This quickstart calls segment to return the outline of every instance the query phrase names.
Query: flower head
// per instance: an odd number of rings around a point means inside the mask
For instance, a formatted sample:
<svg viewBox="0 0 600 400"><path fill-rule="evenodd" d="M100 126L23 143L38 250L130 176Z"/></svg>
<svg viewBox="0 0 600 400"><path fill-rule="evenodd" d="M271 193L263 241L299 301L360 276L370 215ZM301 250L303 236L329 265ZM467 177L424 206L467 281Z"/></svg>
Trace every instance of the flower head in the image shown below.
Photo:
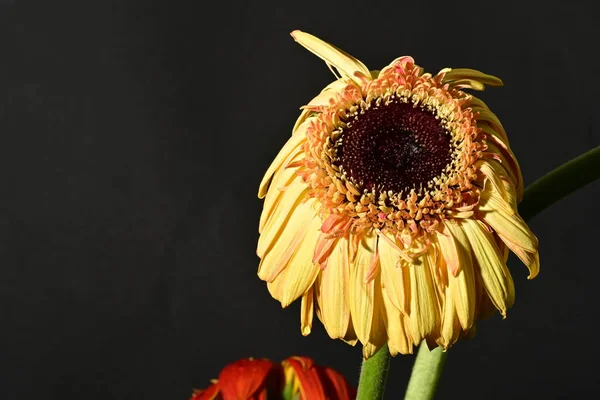
<svg viewBox="0 0 600 400"><path fill-rule="evenodd" d="M475 70L445 68L435 75L424 72L409 55L397 58L380 71L371 71L355 58L307 33L294 30L293 39L325 61L337 78L303 108L290 138L274 160L260 184L259 197L265 197L257 253L261 260L258 276L267 282L269 291L284 307L301 297L301 333L310 334L314 310L330 335L353 344L360 340L366 358L387 342L392 354L413 352L413 347L425 339L430 346L450 347L461 335L472 334L476 318L485 316L497 309L504 316L514 300L514 284L505 263L510 249L529 267L529 278L535 277L539 271L538 242L515 208L523 193L522 175L501 123L484 102L463 90L503 85L500 79Z"/></svg>
<svg viewBox="0 0 600 400"><path fill-rule="evenodd" d="M242 359L226 366L220 373L218 378L208 388L194 391L190 400L263 400L267 399L334 400L349 400L355 398L355 390L350 387L344 377L333 369L316 365L310 358L293 356L285 360L279 365L265 359Z"/></svg>

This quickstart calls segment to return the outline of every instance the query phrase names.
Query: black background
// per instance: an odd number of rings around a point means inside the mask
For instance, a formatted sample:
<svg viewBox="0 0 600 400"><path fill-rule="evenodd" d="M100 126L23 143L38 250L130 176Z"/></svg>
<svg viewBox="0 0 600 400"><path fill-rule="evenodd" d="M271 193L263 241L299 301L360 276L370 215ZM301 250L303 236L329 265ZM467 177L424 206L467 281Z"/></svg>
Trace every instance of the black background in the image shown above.
<svg viewBox="0 0 600 400"><path fill-rule="evenodd" d="M293 41L288 32L302 28L340 47L377 70L400 55L412 55L420 66L433 73L446 66L475 68L502 77L505 87L488 89L482 96L503 121L527 183L600 142L598 38L600 31L592 1L498 2L272 2L126 1L36 2L1 0L0 19L0 399L187 399L193 387L204 387L228 361L251 356L280 360L292 354L306 355L341 371L353 382L358 376L361 350L329 339L318 321L309 337L300 336L298 303L283 311L256 276L258 260L255 254L258 219L262 204L255 196L262 174L288 137L300 107L333 79L325 64ZM510 263L517 289L517 302L504 321L497 316L480 324L477 338L452 347L439 388L439 398L577 398L597 393L598 329L598 197L600 186L597 182L561 201L530 221L539 238L542 268L539 278L528 282L526 269L512 256ZM393 359L386 398L401 398L414 356L399 356Z"/></svg>

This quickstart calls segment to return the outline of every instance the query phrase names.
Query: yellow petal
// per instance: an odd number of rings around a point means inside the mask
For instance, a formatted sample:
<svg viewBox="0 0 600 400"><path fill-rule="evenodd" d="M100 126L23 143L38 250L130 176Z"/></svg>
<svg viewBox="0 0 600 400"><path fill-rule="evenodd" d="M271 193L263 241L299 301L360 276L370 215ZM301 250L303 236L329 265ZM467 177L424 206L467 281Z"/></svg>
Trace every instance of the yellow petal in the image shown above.
<svg viewBox="0 0 600 400"><path fill-rule="evenodd" d="M373 320L374 304L374 281L366 282L366 277L373 260L376 256L377 236L373 231L358 244L355 258L351 264L350 277L350 306L352 322L358 339L364 344L369 342Z"/></svg>
<svg viewBox="0 0 600 400"><path fill-rule="evenodd" d="M303 145L306 140L306 137L303 132L310 122L311 121L305 121L299 128L300 133L292 135L285 144L267 170L260 183L259 188L258 197L263 198L267 193L273 175L279 172L289 171L291 173L295 172L292 170L285 170L285 165L289 163L301 150Z"/></svg>
<svg viewBox="0 0 600 400"><path fill-rule="evenodd" d="M311 333L313 317L314 313L314 304L313 287L311 287L302 295L301 306L301 331L303 336L307 336Z"/></svg>
<svg viewBox="0 0 600 400"><path fill-rule="evenodd" d="M520 168L517 162L514 154L510 148L504 149L495 145L493 142L489 141L487 143L488 148L488 152L495 154L504 168L509 174L512 181L516 183L516 189L517 201L521 200L523 192L523 180Z"/></svg>
<svg viewBox="0 0 600 400"><path fill-rule="evenodd" d="M444 77L442 81L443 83L462 80L471 80L479 82L482 84L490 86L502 86L503 84L501 79L491 75L486 74L480 71L466 68L454 68L445 73ZM448 69L443 70L447 71Z"/></svg>
<svg viewBox="0 0 600 400"><path fill-rule="evenodd" d="M291 213L287 225L281 230L279 234L275 235L269 244L262 244L260 241L267 232L259 237L259 247L264 245L264 250L256 252L262 254L259 267L258 276L263 280L272 281L277 275L287 264L292 256L304 239L308 231L309 225L305 222L314 220L317 216L317 212L314 208L316 200L312 199L298 205Z"/></svg>
<svg viewBox="0 0 600 400"><path fill-rule="evenodd" d="M341 339L346 343L352 346L355 346L358 341L358 340L352 321L351 317L349 320L348 328L345 337Z"/></svg>
<svg viewBox="0 0 600 400"><path fill-rule="evenodd" d="M469 240L464 231L455 221L449 220L443 222L453 238L461 267L460 271L457 276L449 275L449 285L453 292L452 296L456 309L459 320L463 329L468 329L473 325L475 310L476 297L475 288L475 281L473 263L471 256L471 247Z"/></svg>
<svg viewBox="0 0 600 400"><path fill-rule="evenodd" d="M307 109L303 109L300 115L296 121L294 126L292 130L292 135L300 134L304 134L304 130L300 129L301 126L304 129L309 125L303 123L307 121L308 119L313 120L314 118L315 117L310 117L313 112L313 111Z"/></svg>
<svg viewBox="0 0 600 400"><path fill-rule="evenodd" d="M441 254L449 270L453 276L457 276L463 264L461 263L454 239L450 232L446 229L445 233L438 232L436 236L438 242L440 247Z"/></svg>
<svg viewBox="0 0 600 400"><path fill-rule="evenodd" d="M368 342L364 343L363 350L363 357L366 359L374 354L386 343L388 339L386 327L387 323L386 316L383 291L381 285L381 278L379 272L374 280L374 287L373 285L374 296L373 319L371 327L371 331Z"/></svg>
<svg viewBox="0 0 600 400"><path fill-rule="evenodd" d="M316 289L321 313L321 318L330 337L335 339L345 337L347 332L350 317L349 298L349 275L350 267L348 259L348 242L346 238L340 238L336 246L327 260L325 268L321 273L319 279L319 283Z"/></svg>
<svg viewBox="0 0 600 400"><path fill-rule="evenodd" d="M265 191L266 195L260 219L259 228L259 233L261 233L265 225L272 214L274 209L277 205L284 195L284 190L296 180L298 177L296 169L283 167L274 173L271 185L268 182ZM289 155L284 161L284 165L285 165L302 160L304 156L301 148L297 148L294 152Z"/></svg>
<svg viewBox="0 0 600 400"><path fill-rule="evenodd" d="M393 303L385 291L383 293L383 299L386 315L386 325L388 340L388 346L390 353L394 356L398 354L413 354L413 344L411 339L407 335L402 315L398 309Z"/></svg>
<svg viewBox="0 0 600 400"><path fill-rule="evenodd" d="M410 273L411 299L410 312L407 327L415 345L417 345L430 334L435 331L440 319L437 301L427 257L422 255L413 261L409 268Z"/></svg>
<svg viewBox="0 0 600 400"><path fill-rule="evenodd" d="M378 250L380 259L382 275L382 281L384 289L392 304L399 310L406 314L410 313L410 270L402 261L399 252L387 240L378 239ZM394 240L389 234L381 233L380 236L385 235L389 237L390 241Z"/></svg>
<svg viewBox="0 0 600 400"><path fill-rule="evenodd" d="M314 282L320 270L318 266L312 263L312 259L315 245L319 234L319 230L321 223L320 219L317 215L313 215L312 219L304 219L305 228L299 231L305 230L305 233L295 251L293 251L291 257L284 267L271 282L267 280L267 286L272 296L281 302L282 307L286 307L307 291ZM268 258L277 246L276 246L265 256L265 262L269 262Z"/></svg>
<svg viewBox="0 0 600 400"><path fill-rule="evenodd" d="M475 163L475 167L484 175L494 187L497 192L501 196L506 199L507 197L506 193L506 189L502 181L502 177L506 177L508 175L502 165L495 160L491 159L480 159Z"/></svg>
<svg viewBox="0 0 600 400"><path fill-rule="evenodd" d="M505 244L509 248L521 259L528 268L530 272L528 279L533 279L539 272L538 241L525 222L511 206L510 204L500 197L493 187L486 185L480 196L479 210L484 221L494 229Z"/></svg>
<svg viewBox="0 0 600 400"><path fill-rule="evenodd" d="M488 294L495 307L505 316L507 309L511 307L514 302L514 284L511 276L499 253L499 250L491 234L483 227L481 222L476 220L466 219L461 223L471 244L474 255L478 265L483 283Z"/></svg>
<svg viewBox="0 0 600 400"><path fill-rule="evenodd" d="M291 33L294 40L326 62L329 67L334 67L343 77L351 79L359 84L363 81L354 74L357 72L366 78L370 78L371 74L367 67L363 63L341 50L330 44L329 44L314 36L304 32L297 30Z"/></svg>
<svg viewBox="0 0 600 400"><path fill-rule="evenodd" d="M503 142L508 142L507 136L504 128L502 124L498 118L488 107L482 108L472 106L473 110L476 111L475 119L479 121L483 121L489 123L498 133L502 138L507 138Z"/></svg>
<svg viewBox="0 0 600 400"><path fill-rule="evenodd" d="M373 296L374 301L373 316L369 341L372 344L378 349L382 347L387 342L386 318L383 289L381 283L381 273L378 272L375 276L373 280L374 283L373 288L374 295Z"/></svg>
<svg viewBox="0 0 600 400"><path fill-rule="evenodd" d="M483 91L485 89L485 85L478 81L470 79L461 79L450 82L450 86L455 88L458 89L470 89L479 91Z"/></svg>
<svg viewBox="0 0 600 400"><path fill-rule="evenodd" d="M440 333L440 337L436 341L441 347L447 348L456 342L462 331L461 328L461 324L458 318L455 306L452 289L449 286L446 290L445 302Z"/></svg>
<svg viewBox="0 0 600 400"><path fill-rule="evenodd" d="M298 176L290 178L293 179L286 188L279 191L281 195L278 200L273 202L273 204L265 205L263 209L263 214L269 213L269 217L265 217L265 224L260 230L260 234L257 246L257 255L262 258L279 236L284 234L291 218L299 206L305 199L305 194L309 189Z"/></svg>

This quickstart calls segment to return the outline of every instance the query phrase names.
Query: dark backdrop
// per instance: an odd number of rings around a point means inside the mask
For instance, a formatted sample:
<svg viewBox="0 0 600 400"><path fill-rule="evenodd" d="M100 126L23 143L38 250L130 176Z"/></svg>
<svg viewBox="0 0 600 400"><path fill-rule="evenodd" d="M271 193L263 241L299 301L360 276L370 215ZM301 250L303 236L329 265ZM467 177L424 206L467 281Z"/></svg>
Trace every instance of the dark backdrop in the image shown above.
<svg viewBox="0 0 600 400"><path fill-rule="evenodd" d="M599 91L597 48L600 30L592 2L416 2L262 2L134 1L27 2L1 0L0 19L0 399L187 399L193 387L206 386L224 364L249 355L277 360L299 353L340 370L353 382L358 376L361 349L328 339L318 321L309 337L300 336L298 303L283 311L256 276L257 225L262 203L256 198L257 186L266 167L289 135L299 108L333 78L324 63L295 43L288 33L296 28L311 32L357 56L374 70L407 53L431 73L447 66L476 68L503 78L506 87L488 90L482 95L503 121L527 183L600 142ZM506 321L496 317L481 323L477 338L453 346L439 388L439 398L580 398L597 391L598 329L598 198L600 186L597 182L556 204L530 222L540 241L542 268L539 278L527 282L525 267L511 257L518 298ZM387 398L400 398L408 378L414 356L397 356L392 362Z"/></svg>

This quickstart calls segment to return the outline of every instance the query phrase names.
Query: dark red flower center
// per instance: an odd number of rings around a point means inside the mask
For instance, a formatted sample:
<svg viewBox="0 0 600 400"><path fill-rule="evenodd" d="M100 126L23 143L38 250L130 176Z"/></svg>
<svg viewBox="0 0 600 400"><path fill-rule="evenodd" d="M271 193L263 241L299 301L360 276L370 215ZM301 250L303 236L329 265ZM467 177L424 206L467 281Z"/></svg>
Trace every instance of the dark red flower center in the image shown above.
<svg viewBox="0 0 600 400"><path fill-rule="evenodd" d="M352 181L362 189L398 192L406 192L413 188L418 190L421 185L425 188L428 182L440 175L451 161L452 152L451 143L451 134L441 125L441 121L431 112L411 104L396 100L387 105L374 106L345 121L349 126L342 130L342 134L336 145L336 165L342 168Z"/></svg>

